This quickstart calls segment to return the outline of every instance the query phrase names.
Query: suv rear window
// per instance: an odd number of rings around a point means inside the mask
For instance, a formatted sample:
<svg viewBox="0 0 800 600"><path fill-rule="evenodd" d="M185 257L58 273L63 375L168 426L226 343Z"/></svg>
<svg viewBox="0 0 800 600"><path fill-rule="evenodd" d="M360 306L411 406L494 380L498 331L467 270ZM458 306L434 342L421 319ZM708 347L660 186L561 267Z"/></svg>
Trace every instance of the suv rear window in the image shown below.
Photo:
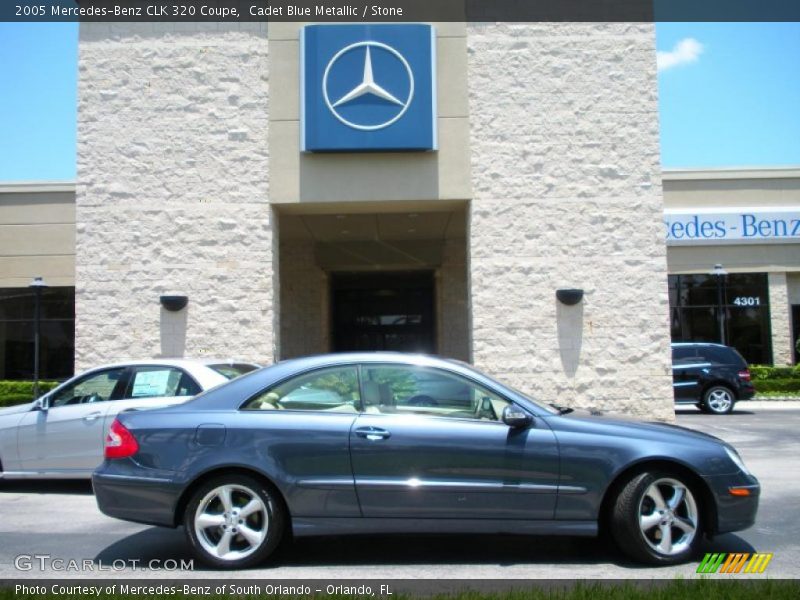
<svg viewBox="0 0 800 600"><path fill-rule="evenodd" d="M673 346L672 349L672 358L673 362L690 358L696 358L696 347L690 346Z"/></svg>
<svg viewBox="0 0 800 600"><path fill-rule="evenodd" d="M714 346L699 346L698 352L707 362L724 365L734 365L742 368L746 367L746 362L734 348Z"/></svg>
<svg viewBox="0 0 800 600"><path fill-rule="evenodd" d="M230 380L258 369L259 368L255 365L244 363L236 363L230 364L227 363L223 364L215 364L207 365L209 368L219 373Z"/></svg>

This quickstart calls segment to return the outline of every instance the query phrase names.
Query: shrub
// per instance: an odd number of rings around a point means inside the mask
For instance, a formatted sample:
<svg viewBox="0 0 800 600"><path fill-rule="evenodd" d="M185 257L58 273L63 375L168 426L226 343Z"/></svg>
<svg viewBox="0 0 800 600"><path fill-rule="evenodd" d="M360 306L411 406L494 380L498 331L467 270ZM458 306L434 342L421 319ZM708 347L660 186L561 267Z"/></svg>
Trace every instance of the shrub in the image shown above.
<svg viewBox="0 0 800 600"><path fill-rule="evenodd" d="M0 407L6 407L30 402L33 398L33 382L29 381L0 381ZM60 382L48 381L43 381L38 384L41 395L57 386Z"/></svg>

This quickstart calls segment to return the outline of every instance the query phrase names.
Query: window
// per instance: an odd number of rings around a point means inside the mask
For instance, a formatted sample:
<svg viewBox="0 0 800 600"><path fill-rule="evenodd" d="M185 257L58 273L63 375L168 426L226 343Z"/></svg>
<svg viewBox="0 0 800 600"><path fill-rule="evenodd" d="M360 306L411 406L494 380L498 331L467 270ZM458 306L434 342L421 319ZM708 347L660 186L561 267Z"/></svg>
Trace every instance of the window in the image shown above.
<svg viewBox="0 0 800 600"><path fill-rule="evenodd" d="M243 409L248 410L299 410L345 412L358 413L360 403L357 366L322 369L301 375L267 390L247 402Z"/></svg>
<svg viewBox="0 0 800 600"><path fill-rule="evenodd" d="M434 369L410 366L382 366L366 366L362 369L365 412L374 412L388 414L423 414L423 415L498 421L502 416L502 412L509 402L490 391L466 379Z"/></svg>
<svg viewBox="0 0 800 600"><path fill-rule="evenodd" d="M673 362L684 362L693 361L697 359L696 352L696 348L692 346L679 346L672 348L672 358Z"/></svg>
<svg viewBox="0 0 800 600"><path fill-rule="evenodd" d="M34 355L34 292L27 287L19 288L0 288L0 380L29 380L33 378ZM74 287L51 287L43 290L41 299L40 346L40 379L65 380L73 376L74 352Z"/></svg>
<svg viewBox="0 0 800 600"><path fill-rule="evenodd" d="M120 368L111 369L89 375L78 381L60 390L50 397L49 406L54 407L105 401L115 398L119 395L114 393L126 369Z"/></svg>
<svg viewBox="0 0 800 600"><path fill-rule="evenodd" d="M135 367L125 398L175 397L190 396L198 394L201 390L198 384L182 370L177 368L155 366Z"/></svg>
<svg viewBox="0 0 800 600"><path fill-rule="evenodd" d="M230 380L234 379L239 376L253 371L259 368L255 365L246 363L227 363L223 364L212 364L206 365L211 369L217 372Z"/></svg>
<svg viewBox="0 0 800 600"><path fill-rule="evenodd" d="M770 316L767 273L733 273L725 276L718 282L714 276L703 274L669 275L669 292L671 316L671 333L673 342L720 342L719 312L722 311L722 321L727 345L735 347L749 363L772 364Z"/></svg>

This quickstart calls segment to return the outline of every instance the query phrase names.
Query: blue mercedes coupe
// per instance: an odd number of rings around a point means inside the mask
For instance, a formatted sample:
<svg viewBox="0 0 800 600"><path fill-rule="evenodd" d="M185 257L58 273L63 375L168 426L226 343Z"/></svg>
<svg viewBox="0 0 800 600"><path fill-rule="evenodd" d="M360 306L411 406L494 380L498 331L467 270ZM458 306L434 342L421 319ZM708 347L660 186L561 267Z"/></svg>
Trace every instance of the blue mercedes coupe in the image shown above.
<svg viewBox="0 0 800 600"><path fill-rule="evenodd" d="M385 533L500 533L591 536L607 531L629 557L653 564L672 564L691 559L702 537L749 528L754 522L761 487L731 446L714 437L671 425L619 419L541 404L465 364L433 357L388 353L350 353L292 359L253 372L200 395L187 403L163 409L118 414L107 435L104 463L92 475L97 501L104 514L126 520L169 527L183 526L197 557L216 567L243 568L267 559L288 532L295 536Z"/></svg>

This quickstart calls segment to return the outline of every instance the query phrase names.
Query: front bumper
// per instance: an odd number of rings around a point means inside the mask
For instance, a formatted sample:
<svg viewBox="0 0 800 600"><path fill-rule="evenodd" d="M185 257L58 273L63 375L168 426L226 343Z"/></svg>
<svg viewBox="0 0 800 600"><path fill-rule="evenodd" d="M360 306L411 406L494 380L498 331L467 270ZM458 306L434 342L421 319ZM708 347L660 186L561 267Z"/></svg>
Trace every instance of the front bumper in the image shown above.
<svg viewBox="0 0 800 600"><path fill-rule="evenodd" d="M105 514L112 517L144 524L175 527L175 512L182 488L169 479L163 478L105 472L102 465L92 476L92 484L99 509Z"/></svg>
<svg viewBox="0 0 800 600"><path fill-rule="evenodd" d="M716 521L712 534L718 534L744 530L750 527L754 524L758 508L760 493L760 484L754 476L740 472L734 475L721 475L704 478L714 496L716 503ZM749 496L740 496L731 494L732 488L749 490Z"/></svg>

